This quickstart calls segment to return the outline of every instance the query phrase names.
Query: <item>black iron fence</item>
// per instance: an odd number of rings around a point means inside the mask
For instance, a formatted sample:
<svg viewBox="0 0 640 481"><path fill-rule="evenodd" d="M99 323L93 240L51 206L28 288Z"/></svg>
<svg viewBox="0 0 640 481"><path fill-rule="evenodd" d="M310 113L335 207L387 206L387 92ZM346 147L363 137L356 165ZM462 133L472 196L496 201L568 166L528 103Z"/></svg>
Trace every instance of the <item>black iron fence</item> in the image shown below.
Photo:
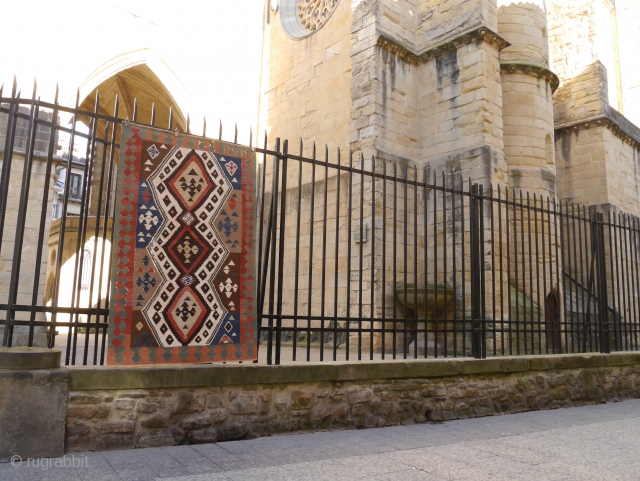
<svg viewBox="0 0 640 481"><path fill-rule="evenodd" d="M261 159L258 171L258 277L260 360L267 362L346 360L602 352L638 349L640 226L636 217L614 212L602 212L548 198L472 182L458 172L437 175L429 169L363 156L317 153L315 147L299 145L292 154L286 141L269 148L266 137L264 147L256 149ZM0 331L4 345L42 345L63 350L66 364L104 364L109 311L110 259L118 151L122 120L116 98L112 116L104 114L98 95L92 112L60 105L33 98L21 99L14 86L11 96L0 95L0 134L4 136L0 177ZM75 203L71 183L55 186L56 166L83 172ZM69 140L68 154L58 156L62 136ZM87 160L82 166L72 163L74 149ZM177 128L170 109L167 129ZM154 107L147 125L157 126ZM141 123L134 103L132 121Z"/></svg>
<svg viewBox="0 0 640 481"><path fill-rule="evenodd" d="M266 362L383 359L472 356L478 358L492 356L637 350L639 337L639 223L636 217L609 211L602 212L541 195L475 183L456 172L437 175L429 169L374 158L330 156L326 149L319 157L313 145L305 157L302 142L292 155L287 142L276 142L274 150L262 149L264 159L260 166L260 259L261 350L266 349Z"/></svg>

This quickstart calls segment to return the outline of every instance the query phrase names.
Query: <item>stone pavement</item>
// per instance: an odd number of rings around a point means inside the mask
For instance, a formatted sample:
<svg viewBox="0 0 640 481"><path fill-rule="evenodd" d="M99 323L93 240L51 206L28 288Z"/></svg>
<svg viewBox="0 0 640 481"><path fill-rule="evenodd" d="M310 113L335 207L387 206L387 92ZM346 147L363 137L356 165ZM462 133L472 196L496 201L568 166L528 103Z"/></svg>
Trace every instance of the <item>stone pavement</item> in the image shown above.
<svg viewBox="0 0 640 481"><path fill-rule="evenodd" d="M0 465L0 481L135 481L152 480L175 481L275 481L298 480L323 481L333 480L472 481L518 481L522 480L577 481L585 480L640 481L640 400L611 404L426 424L363 430L323 432L274 436L251 440L202 445L78 454L55 460L36 460L39 466L12 467L9 463ZM84 463L83 467L54 467L66 461L66 465Z"/></svg>

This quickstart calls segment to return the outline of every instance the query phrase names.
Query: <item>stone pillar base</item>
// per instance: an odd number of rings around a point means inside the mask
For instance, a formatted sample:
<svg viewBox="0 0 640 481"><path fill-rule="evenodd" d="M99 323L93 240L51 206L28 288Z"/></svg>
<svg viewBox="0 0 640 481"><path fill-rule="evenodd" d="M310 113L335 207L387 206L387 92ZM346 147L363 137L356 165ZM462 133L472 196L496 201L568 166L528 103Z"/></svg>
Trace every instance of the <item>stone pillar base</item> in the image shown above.
<svg viewBox="0 0 640 481"><path fill-rule="evenodd" d="M19 456L24 460L28 458L55 457L64 455L64 444L68 397L67 370L60 369L61 352L47 349L18 347L20 348L0 348L0 434L0 462L7 462L14 456Z"/></svg>

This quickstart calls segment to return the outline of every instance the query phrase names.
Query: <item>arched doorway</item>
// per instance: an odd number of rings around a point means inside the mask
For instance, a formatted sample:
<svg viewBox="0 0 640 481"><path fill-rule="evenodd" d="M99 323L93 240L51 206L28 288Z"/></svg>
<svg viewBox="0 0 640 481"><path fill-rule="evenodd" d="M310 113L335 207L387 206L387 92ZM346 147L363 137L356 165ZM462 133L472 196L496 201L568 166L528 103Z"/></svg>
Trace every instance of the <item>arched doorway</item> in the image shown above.
<svg viewBox="0 0 640 481"><path fill-rule="evenodd" d="M561 341L559 303L557 293L553 291L545 298L545 329L547 354L560 354L562 350Z"/></svg>

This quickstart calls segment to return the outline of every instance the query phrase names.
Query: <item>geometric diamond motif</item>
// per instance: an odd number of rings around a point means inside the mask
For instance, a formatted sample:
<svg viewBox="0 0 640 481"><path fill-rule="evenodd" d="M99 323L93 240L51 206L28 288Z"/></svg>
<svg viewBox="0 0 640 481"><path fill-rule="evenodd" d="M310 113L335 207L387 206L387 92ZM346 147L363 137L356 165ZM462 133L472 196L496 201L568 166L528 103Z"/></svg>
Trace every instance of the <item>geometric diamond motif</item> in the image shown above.
<svg viewBox="0 0 640 481"><path fill-rule="evenodd" d="M159 274L160 284L154 287L156 293L141 311L146 319L155 320L155 315L160 315L165 322L149 323L158 343L162 348L177 344L186 345L206 345L210 344L227 312L212 283L229 254L229 250L219 236L213 223L234 189L227 177L221 174L221 165L214 161L216 156L208 156L206 163L201 156L206 153L176 146L160 163L147 179L147 185L154 199L161 199L155 203L162 223L149 243L152 248L149 256ZM232 282L223 293L238 291L238 283ZM230 230L239 228L238 223L231 223Z"/></svg>

